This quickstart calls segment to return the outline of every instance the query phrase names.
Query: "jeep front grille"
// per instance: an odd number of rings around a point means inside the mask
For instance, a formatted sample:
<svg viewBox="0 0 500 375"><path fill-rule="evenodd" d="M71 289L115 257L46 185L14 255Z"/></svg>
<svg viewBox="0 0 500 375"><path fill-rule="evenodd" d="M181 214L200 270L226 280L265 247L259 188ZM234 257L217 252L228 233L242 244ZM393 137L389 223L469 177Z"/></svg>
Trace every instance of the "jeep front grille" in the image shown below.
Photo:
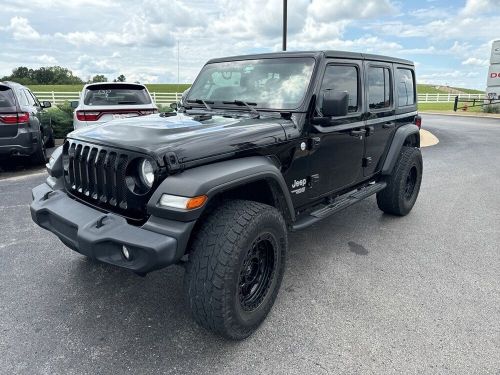
<svg viewBox="0 0 500 375"><path fill-rule="evenodd" d="M138 195L131 192L127 187L126 178L127 167L132 160L142 155L105 146L101 146L78 141L68 140L63 147L64 181L67 191L75 197L105 210L115 212L130 219L141 220L146 217L146 204L150 194Z"/></svg>

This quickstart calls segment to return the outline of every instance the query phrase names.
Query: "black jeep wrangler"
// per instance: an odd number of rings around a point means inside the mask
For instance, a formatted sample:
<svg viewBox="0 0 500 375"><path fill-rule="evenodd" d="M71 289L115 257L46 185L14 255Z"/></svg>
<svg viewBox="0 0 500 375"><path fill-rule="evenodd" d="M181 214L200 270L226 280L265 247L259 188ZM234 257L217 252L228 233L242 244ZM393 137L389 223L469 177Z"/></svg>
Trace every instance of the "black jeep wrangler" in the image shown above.
<svg viewBox="0 0 500 375"><path fill-rule="evenodd" d="M199 324L228 338L242 339L248 336L262 323L275 301L285 269L288 232L304 228L375 193L380 210L393 215L408 215L418 197L422 174L419 129L421 120L417 113L414 65L407 60L357 53L325 51L264 54L213 59L206 64L175 112L114 121L72 132L47 165L49 176L47 182L33 189L32 218L40 226L54 233L70 248L86 256L143 274L174 264L186 265L185 289L190 310Z"/></svg>

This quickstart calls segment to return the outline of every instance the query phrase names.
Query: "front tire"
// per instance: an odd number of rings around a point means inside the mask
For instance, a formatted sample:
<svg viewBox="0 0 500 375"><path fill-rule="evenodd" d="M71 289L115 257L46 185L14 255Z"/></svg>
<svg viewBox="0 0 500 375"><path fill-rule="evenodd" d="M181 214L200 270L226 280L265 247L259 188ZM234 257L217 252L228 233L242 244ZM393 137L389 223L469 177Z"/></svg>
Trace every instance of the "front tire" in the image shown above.
<svg viewBox="0 0 500 375"><path fill-rule="evenodd" d="M287 231L285 222L281 214L273 207L253 201L235 200L221 205L208 216L195 235L191 248L191 254L187 265L184 285L191 312L196 322L203 327L229 339L240 340L252 334L264 320L271 309L278 293L283 276L287 246Z"/></svg>
<svg viewBox="0 0 500 375"><path fill-rule="evenodd" d="M377 203L379 208L386 213L399 216L405 216L411 211L416 201L420 189L423 169L422 157L420 149L418 148L404 146L402 149L392 173L387 182L387 187L383 190L377 193Z"/></svg>

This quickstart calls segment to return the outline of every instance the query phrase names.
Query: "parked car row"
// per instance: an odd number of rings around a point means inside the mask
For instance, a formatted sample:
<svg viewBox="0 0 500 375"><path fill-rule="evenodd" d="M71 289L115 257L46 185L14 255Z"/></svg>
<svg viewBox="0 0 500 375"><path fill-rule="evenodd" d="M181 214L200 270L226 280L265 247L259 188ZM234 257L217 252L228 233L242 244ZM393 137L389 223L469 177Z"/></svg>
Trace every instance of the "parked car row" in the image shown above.
<svg viewBox="0 0 500 375"><path fill-rule="evenodd" d="M54 134L50 117L44 109L51 107L51 103L47 101L40 102L29 88L13 82L0 82L0 158L6 159L18 156L29 157L34 164L45 164L47 160L46 149L54 146ZM157 113L158 109L146 87L142 84L130 83L96 83L86 85L80 94L79 100L70 103L75 110L73 116L73 128L78 129L101 124L114 119L141 116Z"/></svg>

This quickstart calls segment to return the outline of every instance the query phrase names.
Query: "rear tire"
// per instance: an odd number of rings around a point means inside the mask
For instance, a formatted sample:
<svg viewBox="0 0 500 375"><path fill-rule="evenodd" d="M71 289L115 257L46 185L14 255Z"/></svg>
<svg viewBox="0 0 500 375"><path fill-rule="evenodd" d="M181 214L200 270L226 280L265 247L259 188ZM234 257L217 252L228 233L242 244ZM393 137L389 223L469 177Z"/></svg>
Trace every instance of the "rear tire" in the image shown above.
<svg viewBox="0 0 500 375"><path fill-rule="evenodd" d="M35 153L31 155L31 162L35 165L45 165L47 162L47 157L45 145L43 140L43 136L41 133L41 138L38 140L36 149Z"/></svg>
<svg viewBox="0 0 500 375"><path fill-rule="evenodd" d="M394 215L403 216L407 215L413 207L416 201L420 189L422 176L423 167L421 151L417 148L404 146L402 149L392 173L388 179L386 188L377 194L377 203L379 208L386 213Z"/></svg>
<svg viewBox="0 0 500 375"><path fill-rule="evenodd" d="M205 328L230 339L241 340L252 334L264 320L271 309L278 293L283 276L287 246L287 228L282 215L273 207L252 201L234 200L221 205L207 217L195 235L192 245L184 282L185 290L193 318L200 325Z"/></svg>
<svg viewBox="0 0 500 375"><path fill-rule="evenodd" d="M51 148L55 147L55 145L54 132L52 128L49 129L49 134L48 138L46 142L46 148Z"/></svg>

